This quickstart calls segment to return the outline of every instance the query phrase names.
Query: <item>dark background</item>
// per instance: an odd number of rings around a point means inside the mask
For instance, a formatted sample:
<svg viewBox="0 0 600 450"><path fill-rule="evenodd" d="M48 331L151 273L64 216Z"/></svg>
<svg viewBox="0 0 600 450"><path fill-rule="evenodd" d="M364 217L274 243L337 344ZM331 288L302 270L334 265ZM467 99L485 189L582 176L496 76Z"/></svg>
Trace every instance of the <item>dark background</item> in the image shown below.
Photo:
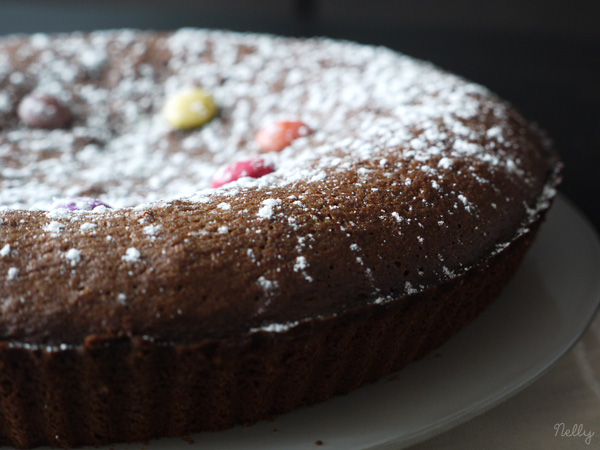
<svg viewBox="0 0 600 450"><path fill-rule="evenodd" d="M485 85L515 105L528 118L546 129L555 142L565 162L563 193L572 200L600 230L600 217L597 196L600 192L600 0L544 1L511 0L501 1L461 0L456 1L432 0L215 0L195 1L173 0L94 0L86 1L0 0L0 35L19 32L49 32L128 27L148 29L172 29L184 26L220 28L242 31L267 32L293 36L326 36L388 46L416 57L430 60L442 67Z"/></svg>

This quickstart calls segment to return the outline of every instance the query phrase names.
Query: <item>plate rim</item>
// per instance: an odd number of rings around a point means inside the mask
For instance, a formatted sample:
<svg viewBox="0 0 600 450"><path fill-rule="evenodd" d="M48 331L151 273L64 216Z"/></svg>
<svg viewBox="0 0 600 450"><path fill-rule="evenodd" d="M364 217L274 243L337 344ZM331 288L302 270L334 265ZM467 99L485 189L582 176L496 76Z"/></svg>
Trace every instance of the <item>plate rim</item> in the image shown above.
<svg viewBox="0 0 600 450"><path fill-rule="evenodd" d="M600 314L600 292L596 292L595 304L590 315L580 325L579 332L573 335L544 366L531 369L518 378L502 392L497 392L493 395L479 400L468 408L464 408L451 415L428 424L415 432L403 435L384 442L377 443L364 448L366 450L397 450L413 446L441 434L484 414L505 401L515 396L529 386L549 372L564 356L571 351L588 330L596 317ZM600 237L595 228L586 216L577 207L572 200L568 199L564 194L558 193L554 203L564 203L564 208L585 228L596 247L600 250Z"/></svg>

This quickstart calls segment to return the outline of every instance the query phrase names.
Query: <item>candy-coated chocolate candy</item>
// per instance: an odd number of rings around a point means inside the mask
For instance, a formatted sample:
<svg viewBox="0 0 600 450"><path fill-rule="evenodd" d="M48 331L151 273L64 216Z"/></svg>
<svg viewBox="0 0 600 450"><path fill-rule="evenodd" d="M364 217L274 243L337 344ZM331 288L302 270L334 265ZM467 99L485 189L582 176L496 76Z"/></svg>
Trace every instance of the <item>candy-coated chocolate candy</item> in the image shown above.
<svg viewBox="0 0 600 450"><path fill-rule="evenodd" d="M173 128L187 130L201 127L215 117L217 113L217 107L214 98L205 90L198 88L191 88L180 91L166 101L163 111L164 117Z"/></svg>
<svg viewBox="0 0 600 450"><path fill-rule="evenodd" d="M251 159L235 162L224 167L216 173L211 182L211 187L216 188L228 183L235 181L243 177L259 178L275 171L275 168L264 160L260 158Z"/></svg>
<svg viewBox="0 0 600 450"><path fill-rule="evenodd" d="M24 124L32 128L52 129L63 128L67 126L72 120L71 110L62 104L53 96L42 94L31 94L23 98L19 105L17 112L20 119Z"/></svg>
<svg viewBox="0 0 600 450"><path fill-rule="evenodd" d="M97 199L89 197L78 197L57 203L54 207L54 209L58 209L62 208L67 209L71 211L91 211L98 207L103 207L111 209L111 207L105 203Z"/></svg>
<svg viewBox="0 0 600 450"><path fill-rule="evenodd" d="M262 152L279 152L291 144L297 138L310 135L313 132L310 127L303 122L299 121L279 121L270 124L260 130L256 135L256 140Z"/></svg>

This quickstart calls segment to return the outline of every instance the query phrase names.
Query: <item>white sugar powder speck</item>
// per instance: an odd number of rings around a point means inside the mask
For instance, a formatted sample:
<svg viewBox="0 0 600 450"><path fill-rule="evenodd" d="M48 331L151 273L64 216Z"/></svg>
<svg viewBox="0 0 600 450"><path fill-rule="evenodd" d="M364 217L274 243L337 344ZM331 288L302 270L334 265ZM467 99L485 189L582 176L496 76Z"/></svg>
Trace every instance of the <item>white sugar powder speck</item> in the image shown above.
<svg viewBox="0 0 600 450"><path fill-rule="evenodd" d="M76 249L72 248L65 252L64 257L70 262L71 266L74 266L81 261L82 257L81 258L82 252L83 251Z"/></svg>
<svg viewBox="0 0 600 450"><path fill-rule="evenodd" d="M65 227L65 225L61 223L56 221L52 221L44 227L44 231L48 232L54 235L59 235Z"/></svg>
<svg viewBox="0 0 600 450"><path fill-rule="evenodd" d="M148 225L143 228L143 231L145 235L154 237L158 235L163 226L159 225Z"/></svg>
<svg viewBox="0 0 600 450"><path fill-rule="evenodd" d="M267 199L262 202L262 206L259 209L257 215L259 218L266 219L271 219L275 213L274 208L281 205L282 201L279 199Z"/></svg>
<svg viewBox="0 0 600 450"><path fill-rule="evenodd" d="M87 222L83 224L82 224L80 228L80 231L83 232L89 232L97 228L97 225L92 223Z"/></svg>
<svg viewBox="0 0 600 450"><path fill-rule="evenodd" d="M266 279L264 276L260 276L257 281L258 285L262 288L265 293L270 293L278 287L278 283L275 281Z"/></svg>
<svg viewBox="0 0 600 450"><path fill-rule="evenodd" d="M141 253L137 249L132 247L127 249L126 254L121 258L124 260L128 262L129 263L135 263L140 261L141 257Z"/></svg>
<svg viewBox="0 0 600 450"><path fill-rule="evenodd" d="M308 266L308 264L306 258L303 256L299 256L296 258L296 262L294 266L294 271L301 271L307 268Z"/></svg>

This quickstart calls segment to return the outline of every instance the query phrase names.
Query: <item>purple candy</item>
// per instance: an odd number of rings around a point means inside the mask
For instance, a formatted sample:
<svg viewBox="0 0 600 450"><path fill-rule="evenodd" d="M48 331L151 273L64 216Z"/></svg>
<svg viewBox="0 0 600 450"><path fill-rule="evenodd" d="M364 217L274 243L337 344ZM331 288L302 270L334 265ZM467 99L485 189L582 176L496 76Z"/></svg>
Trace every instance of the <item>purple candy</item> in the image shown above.
<svg viewBox="0 0 600 450"><path fill-rule="evenodd" d="M59 204L55 205L54 209L58 209L62 208L67 209L71 211L91 211L98 207L102 206L110 209L110 206L97 199L89 197L77 197Z"/></svg>
<svg viewBox="0 0 600 450"><path fill-rule="evenodd" d="M28 126L34 128L50 129L64 128L71 122L72 118L71 111L54 97L42 94L31 94L23 99L18 107L18 117Z"/></svg>

